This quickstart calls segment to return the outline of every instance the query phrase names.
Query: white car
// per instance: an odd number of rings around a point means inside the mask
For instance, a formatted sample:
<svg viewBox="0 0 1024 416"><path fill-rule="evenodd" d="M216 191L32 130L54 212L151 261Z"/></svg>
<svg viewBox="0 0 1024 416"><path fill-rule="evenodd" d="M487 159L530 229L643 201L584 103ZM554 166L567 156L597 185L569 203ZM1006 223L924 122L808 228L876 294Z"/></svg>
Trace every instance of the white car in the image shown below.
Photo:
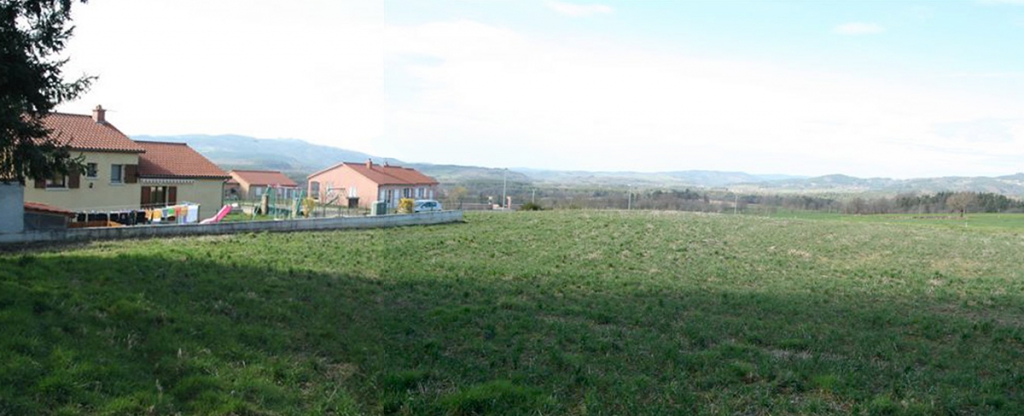
<svg viewBox="0 0 1024 416"><path fill-rule="evenodd" d="M418 200L414 201L413 208L413 212L416 213L422 212L441 211L442 209L442 204L435 200Z"/></svg>

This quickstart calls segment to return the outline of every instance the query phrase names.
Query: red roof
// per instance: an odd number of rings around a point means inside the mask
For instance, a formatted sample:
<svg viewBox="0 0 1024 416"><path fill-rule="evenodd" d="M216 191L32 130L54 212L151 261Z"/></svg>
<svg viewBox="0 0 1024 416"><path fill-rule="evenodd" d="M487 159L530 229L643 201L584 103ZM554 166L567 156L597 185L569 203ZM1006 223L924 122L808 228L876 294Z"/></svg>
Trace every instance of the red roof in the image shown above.
<svg viewBox="0 0 1024 416"><path fill-rule="evenodd" d="M332 170L343 166L347 166L363 176L380 185L436 185L439 183L435 179L425 175L414 169L397 166L393 166L374 164L369 166L365 163L359 163L343 162L315 173L308 177L311 178L324 172Z"/></svg>
<svg viewBox="0 0 1024 416"><path fill-rule="evenodd" d="M178 143L135 141L144 148L145 152L139 156L139 164L138 171L140 177L161 178L195 178L228 179L229 175L185 143Z"/></svg>
<svg viewBox="0 0 1024 416"><path fill-rule="evenodd" d="M24 202L24 211L29 212L33 212L47 214L51 214L62 215L72 217L77 215L71 211L64 209L41 203L33 202Z"/></svg>
<svg viewBox="0 0 1024 416"><path fill-rule="evenodd" d="M279 171L261 170L233 170L229 172L234 180L248 183L249 185L266 186L298 187L298 184L283 174Z"/></svg>
<svg viewBox="0 0 1024 416"><path fill-rule="evenodd" d="M52 130L51 137L59 143L69 145L72 149L88 151L100 151L142 153L145 149L129 138L108 122L98 123L89 115L80 115L60 113L51 113L43 118L43 123L45 127Z"/></svg>

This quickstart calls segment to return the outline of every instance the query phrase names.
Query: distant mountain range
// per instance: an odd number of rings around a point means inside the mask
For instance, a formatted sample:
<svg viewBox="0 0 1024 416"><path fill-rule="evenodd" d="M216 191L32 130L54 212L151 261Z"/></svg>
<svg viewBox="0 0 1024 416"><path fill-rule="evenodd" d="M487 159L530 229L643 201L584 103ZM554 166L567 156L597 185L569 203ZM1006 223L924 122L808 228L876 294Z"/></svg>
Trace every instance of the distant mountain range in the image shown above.
<svg viewBox="0 0 1024 416"><path fill-rule="evenodd" d="M384 159L371 156L365 153L326 146L312 144L298 139L260 139L246 136L232 135L191 135L155 136L139 135L132 138L138 140L168 142L184 142L226 170L235 169L265 169L282 171L294 179L302 181L309 174L343 161L361 162L371 158L377 163L382 163ZM389 163L396 163L395 159L389 159Z"/></svg>
<svg viewBox="0 0 1024 416"><path fill-rule="evenodd" d="M756 184L746 184L745 188L767 191L807 192L864 193L882 193L886 194L909 193L934 193L944 191L966 191L995 193L1012 196L1024 196L1024 172L1018 174L995 177L946 177L903 179L879 178L860 178L844 175L829 175L817 177L775 181Z"/></svg>
<svg viewBox="0 0 1024 416"><path fill-rule="evenodd" d="M830 175L817 177L696 170L648 173L642 172L600 172L541 170L525 168L508 169L423 163L408 163L395 159L376 156L361 152L314 144L296 139L264 139L235 135L193 135L155 136L139 135L132 138L140 140L186 143L225 169L263 169L280 170L299 182L304 181L307 175L343 161L362 162L371 159L376 163L387 161L392 164L413 167L435 178L443 184L453 185L492 184L506 180L512 183L564 187L656 187L675 188L692 187L737 189L749 192L864 193L892 194L908 192L929 193L944 191L967 191L990 192L1013 196L1024 197L1024 173L997 177L949 177L906 179L876 178L860 178L844 175Z"/></svg>
<svg viewBox="0 0 1024 416"><path fill-rule="evenodd" d="M722 187L735 184L748 184L763 183L780 180L798 180L804 177L788 175L762 175L739 172L733 172L694 170L649 173L643 172L604 172L515 169L523 172L531 178L542 183L559 184L595 185L593 186L608 185L644 187L663 186L685 186Z"/></svg>

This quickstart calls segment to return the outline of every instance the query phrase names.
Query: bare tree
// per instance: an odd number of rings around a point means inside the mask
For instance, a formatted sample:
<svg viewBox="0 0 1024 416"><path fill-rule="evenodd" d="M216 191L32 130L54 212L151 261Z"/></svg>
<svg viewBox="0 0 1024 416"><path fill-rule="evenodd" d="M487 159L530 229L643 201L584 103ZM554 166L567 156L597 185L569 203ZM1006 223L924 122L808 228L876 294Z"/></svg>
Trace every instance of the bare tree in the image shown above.
<svg viewBox="0 0 1024 416"><path fill-rule="evenodd" d="M447 192L447 202L449 206L448 209L454 209L457 207L461 207L463 200L468 192L467 188L462 186L457 186Z"/></svg>
<svg viewBox="0 0 1024 416"><path fill-rule="evenodd" d="M975 194L967 192L959 192L951 196L945 201L948 208L955 210L960 213L960 217L963 217L968 209L976 202Z"/></svg>

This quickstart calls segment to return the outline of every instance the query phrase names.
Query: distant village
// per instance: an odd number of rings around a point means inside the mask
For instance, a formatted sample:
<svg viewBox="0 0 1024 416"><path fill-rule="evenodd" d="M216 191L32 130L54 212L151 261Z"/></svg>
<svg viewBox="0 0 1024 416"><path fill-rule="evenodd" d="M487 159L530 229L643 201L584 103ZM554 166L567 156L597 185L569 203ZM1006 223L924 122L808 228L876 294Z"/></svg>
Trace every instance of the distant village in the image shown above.
<svg viewBox="0 0 1024 416"><path fill-rule="evenodd" d="M224 170L185 143L132 140L107 119L105 109L97 104L91 115L51 113L43 120L53 139L81 157L80 168L68 175L26 180L20 202L9 196L2 200L6 208L13 204L22 207L23 225L17 209L5 209L4 226L29 231L50 231L74 228L114 227L222 222L230 214L244 219L261 215L279 219L337 215L377 215L399 212L437 211L443 207L434 199L438 194L438 181L414 169L364 161L344 161L309 175L305 188L276 170Z"/></svg>
<svg viewBox="0 0 1024 416"><path fill-rule="evenodd" d="M797 191L765 188L737 192L727 187L698 187L693 190L659 186L618 187L615 182L601 183L601 177L569 178L583 185L539 187L525 182L466 181L471 190L459 183L444 193L438 180L415 169L371 161L343 160L307 176L302 184L282 172L253 166L226 171L185 143L131 139L106 118L106 110L98 104L90 114L51 113L42 120L54 139L80 157L79 169L68 175L28 179L23 187L0 183L0 235L25 232L43 232L82 228L92 229L157 225L206 224L273 219L356 217L443 211L442 195L451 207L461 210L494 209L647 209L771 215L777 211L817 211L849 214L930 213L1023 212L1024 201L1004 195L1002 187L1020 182L1019 175L992 179L996 192L947 191L929 192L893 192L891 196L813 192L813 188L799 188L807 183L860 180L837 176L805 179L793 185ZM908 188L912 183L893 182ZM529 202L514 205L513 199Z"/></svg>

